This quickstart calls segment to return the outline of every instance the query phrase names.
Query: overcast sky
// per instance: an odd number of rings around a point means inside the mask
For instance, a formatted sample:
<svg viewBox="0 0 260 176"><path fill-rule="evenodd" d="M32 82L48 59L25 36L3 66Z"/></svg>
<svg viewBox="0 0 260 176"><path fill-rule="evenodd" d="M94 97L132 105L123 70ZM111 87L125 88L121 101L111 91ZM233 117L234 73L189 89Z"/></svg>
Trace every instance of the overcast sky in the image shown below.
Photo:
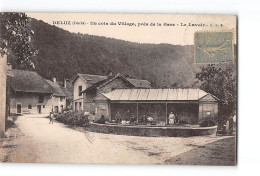
<svg viewBox="0 0 260 176"><path fill-rule="evenodd" d="M231 30L236 31L236 17L231 15L182 15L144 14L102 14L94 13L90 14L86 13L27 13L28 17L32 17L71 32L102 36L135 42L142 43L165 43L179 45L193 45L194 32L199 31L218 31L225 30L223 31ZM117 25L90 25L91 22L102 23L106 22L107 23L115 22ZM118 25L118 22L135 23L137 26ZM58 24L54 23L57 21L70 21L71 25ZM73 21L80 22L84 22L86 25L72 25ZM189 26L189 24L204 24L209 25L204 27L198 26ZM162 26L150 26L151 22L152 23L160 23ZM149 26L139 26L138 28L138 23L147 23ZM218 25L222 24L223 26L215 27L216 23ZM188 26L181 26L181 24L185 24ZM175 26L170 26L171 24L175 24ZM210 26L211 23L214 26Z"/></svg>

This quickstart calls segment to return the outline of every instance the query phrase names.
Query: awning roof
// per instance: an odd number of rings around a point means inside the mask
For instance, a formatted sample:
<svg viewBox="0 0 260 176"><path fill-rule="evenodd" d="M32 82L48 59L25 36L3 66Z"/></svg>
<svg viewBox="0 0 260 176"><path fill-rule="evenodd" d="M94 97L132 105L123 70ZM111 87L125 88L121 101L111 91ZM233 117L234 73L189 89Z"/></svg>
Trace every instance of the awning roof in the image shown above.
<svg viewBox="0 0 260 176"><path fill-rule="evenodd" d="M162 89L116 89L108 93L103 93L104 96L110 100L115 101L167 101L175 101L180 100L187 101L198 100L207 95L207 94L209 94L204 91L203 90L190 88L186 89L177 89L166 88Z"/></svg>

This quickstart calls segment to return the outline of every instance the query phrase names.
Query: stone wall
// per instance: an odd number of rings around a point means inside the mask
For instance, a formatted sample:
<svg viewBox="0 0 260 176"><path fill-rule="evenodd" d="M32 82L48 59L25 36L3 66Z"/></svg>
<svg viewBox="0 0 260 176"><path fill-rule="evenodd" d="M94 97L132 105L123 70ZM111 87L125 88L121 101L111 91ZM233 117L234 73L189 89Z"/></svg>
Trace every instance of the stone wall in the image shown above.
<svg viewBox="0 0 260 176"><path fill-rule="evenodd" d="M39 98L40 94L30 93L14 93L16 94L12 94L12 96L10 100L10 113L12 113L16 114L17 112L17 104L21 104L21 110L22 114L30 113L31 114L38 114L38 107L36 106L41 106L41 113L43 114L47 114L56 106L60 107L59 108L59 112L61 112L61 106L62 104L65 109L66 105L66 99L64 98L63 97L61 101L60 98L61 97L51 97L51 95L49 94L41 94L43 97L43 103L39 103ZM31 109L30 110L29 105L31 105Z"/></svg>
<svg viewBox="0 0 260 176"><path fill-rule="evenodd" d="M209 127L193 127L195 128L189 127L166 127L160 126L162 127L152 126L136 125L134 126L120 125L100 124L92 123L85 129L87 130L95 132L104 133L108 133L122 135L138 136L157 137L167 136L170 137L180 137L199 136L212 135L216 135L217 130L217 126Z"/></svg>

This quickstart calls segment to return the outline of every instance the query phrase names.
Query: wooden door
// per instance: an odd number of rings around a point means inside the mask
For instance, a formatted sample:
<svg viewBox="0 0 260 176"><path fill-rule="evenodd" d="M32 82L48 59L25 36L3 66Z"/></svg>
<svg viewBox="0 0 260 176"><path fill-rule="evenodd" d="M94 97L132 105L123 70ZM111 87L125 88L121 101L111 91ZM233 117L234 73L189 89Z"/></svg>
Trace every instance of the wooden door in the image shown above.
<svg viewBox="0 0 260 176"><path fill-rule="evenodd" d="M21 114L21 104L17 104L17 114Z"/></svg>

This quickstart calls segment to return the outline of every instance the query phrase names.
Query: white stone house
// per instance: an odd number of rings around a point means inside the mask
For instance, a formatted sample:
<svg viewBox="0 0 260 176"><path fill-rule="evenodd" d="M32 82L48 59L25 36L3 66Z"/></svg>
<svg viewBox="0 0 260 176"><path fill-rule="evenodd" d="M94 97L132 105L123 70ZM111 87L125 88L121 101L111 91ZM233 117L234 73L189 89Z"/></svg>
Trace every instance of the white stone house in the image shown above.
<svg viewBox="0 0 260 176"><path fill-rule="evenodd" d="M9 89L10 98L8 108L9 113L18 114L47 114L53 110L57 112L61 112L62 108L66 106L66 97L59 88L57 83L46 80L37 73L33 71L31 71L12 69L14 70L10 70L11 75L7 78L7 84L10 88Z"/></svg>

